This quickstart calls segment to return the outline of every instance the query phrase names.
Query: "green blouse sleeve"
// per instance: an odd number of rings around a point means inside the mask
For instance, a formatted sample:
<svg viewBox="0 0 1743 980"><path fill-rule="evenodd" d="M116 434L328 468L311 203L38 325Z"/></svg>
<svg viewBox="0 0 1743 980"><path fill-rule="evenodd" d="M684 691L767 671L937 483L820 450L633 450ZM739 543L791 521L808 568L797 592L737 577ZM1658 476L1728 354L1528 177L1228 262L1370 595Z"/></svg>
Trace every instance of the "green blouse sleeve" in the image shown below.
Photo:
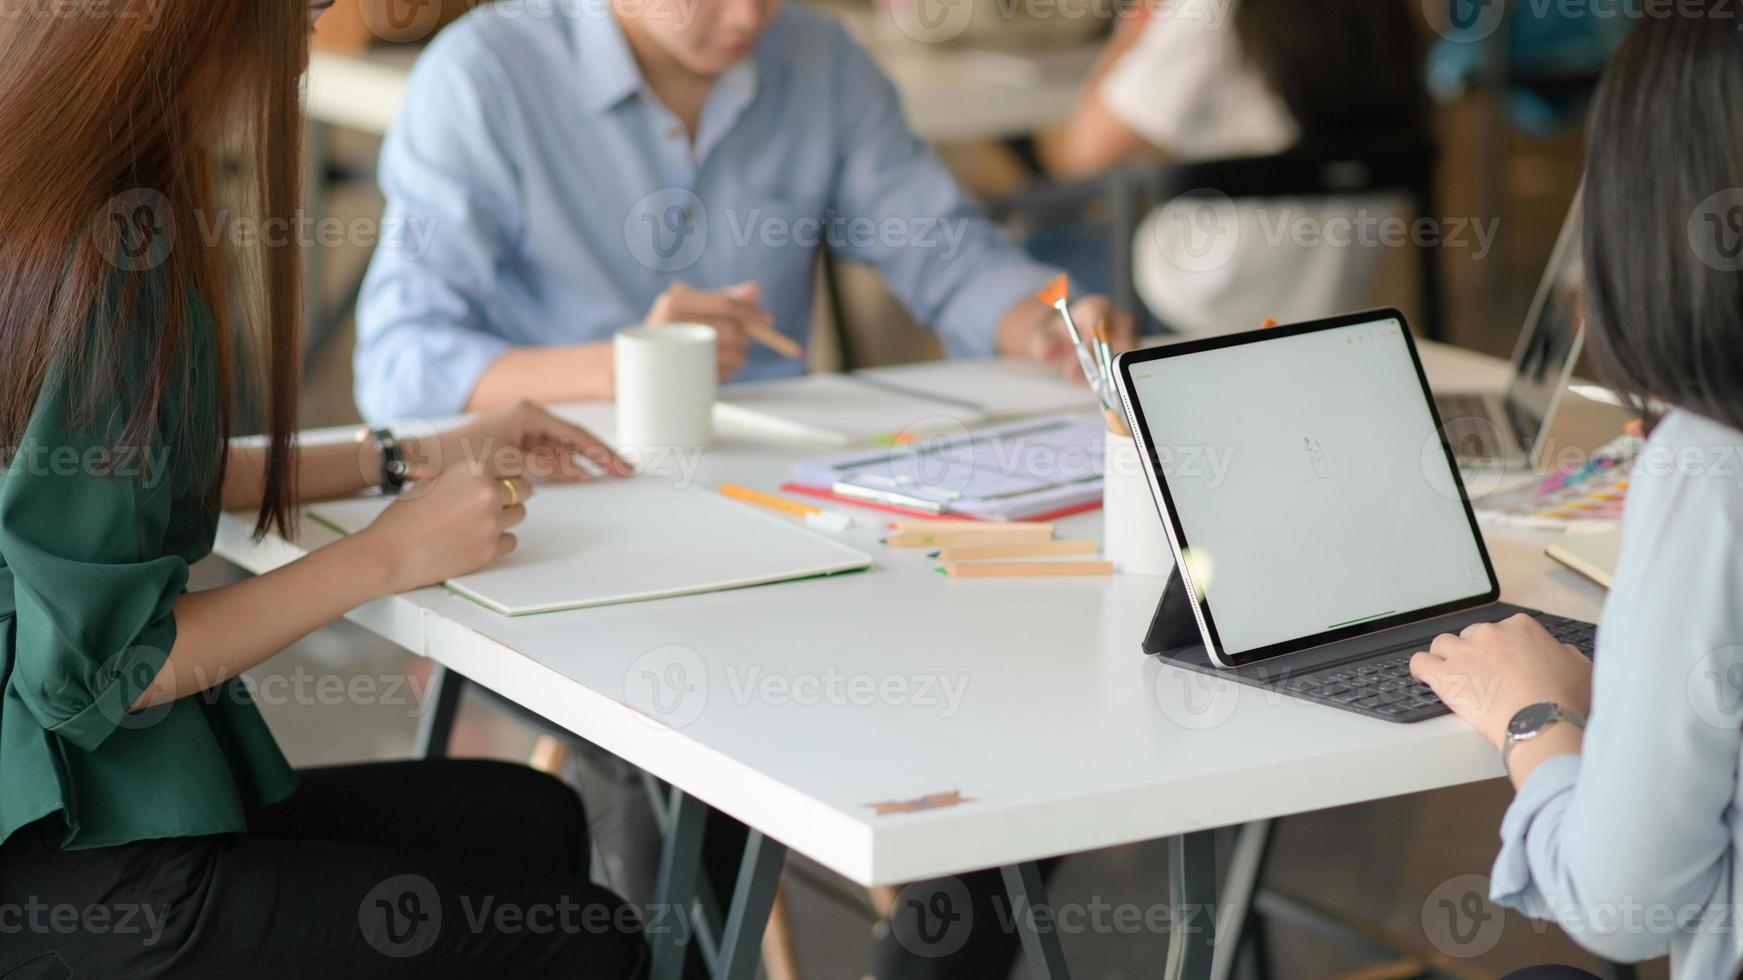
<svg viewBox="0 0 1743 980"><path fill-rule="evenodd" d="M163 548L173 497L167 453L162 446L116 447L122 423L119 410L78 429L69 423L70 398L65 382L51 376L0 488L0 554L14 579L15 627L14 689L43 728L90 752L96 749L124 722L132 705L162 669L177 636L173 606L187 586L188 562Z"/></svg>

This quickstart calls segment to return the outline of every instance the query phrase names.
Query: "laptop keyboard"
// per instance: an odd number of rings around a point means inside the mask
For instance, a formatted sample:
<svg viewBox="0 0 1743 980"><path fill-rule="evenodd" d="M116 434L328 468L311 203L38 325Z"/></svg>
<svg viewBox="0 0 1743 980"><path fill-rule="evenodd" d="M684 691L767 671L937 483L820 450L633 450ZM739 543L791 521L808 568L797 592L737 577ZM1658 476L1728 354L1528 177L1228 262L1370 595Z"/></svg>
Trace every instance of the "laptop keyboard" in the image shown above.
<svg viewBox="0 0 1743 980"><path fill-rule="evenodd" d="M1311 673L1281 678L1271 685L1287 694L1382 719L1404 723L1419 721L1451 712L1428 687L1410 674L1409 661L1414 654L1427 646L1419 640L1350 664L1338 665ZM1585 622L1539 613L1534 616L1561 642L1573 645L1588 657L1593 656L1597 627Z"/></svg>
<svg viewBox="0 0 1743 980"><path fill-rule="evenodd" d="M1499 459L1507 456L1507 448L1502 441L1504 437L1488 400L1479 395L1450 394L1436 397L1436 405L1442 418L1444 434L1457 455L1464 460L1478 460Z"/></svg>

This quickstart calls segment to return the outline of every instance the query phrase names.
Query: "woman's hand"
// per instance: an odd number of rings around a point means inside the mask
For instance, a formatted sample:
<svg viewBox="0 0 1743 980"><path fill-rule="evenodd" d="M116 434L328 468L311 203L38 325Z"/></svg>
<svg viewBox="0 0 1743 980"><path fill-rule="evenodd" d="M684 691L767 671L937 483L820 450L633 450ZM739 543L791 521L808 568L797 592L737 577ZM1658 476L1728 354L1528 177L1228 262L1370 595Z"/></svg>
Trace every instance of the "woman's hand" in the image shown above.
<svg viewBox="0 0 1743 980"><path fill-rule="evenodd" d="M500 477L464 468L452 468L394 501L375 521L355 537L366 540L371 552L385 557L390 594L438 583L479 569L513 552L518 541L508 530L525 520L527 499L533 495L533 485L524 477Z"/></svg>
<svg viewBox="0 0 1743 980"><path fill-rule="evenodd" d="M1435 639L1428 651L1415 654L1410 665L1413 675L1431 687L1444 703L1498 748L1504 743L1507 725L1521 708L1541 702L1552 702L1585 716L1590 712L1593 664L1575 648L1557 641L1534 617L1521 613L1496 624L1475 624L1457 635L1445 634Z"/></svg>
<svg viewBox="0 0 1743 980"><path fill-rule="evenodd" d="M581 482L594 475L580 462L583 458L609 476L629 476L634 469L599 438L529 401L522 401L508 408L484 413L433 437L404 440L401 445L413 479L425 479L459 469L484 477L524 477L562 482Z"/></svg>

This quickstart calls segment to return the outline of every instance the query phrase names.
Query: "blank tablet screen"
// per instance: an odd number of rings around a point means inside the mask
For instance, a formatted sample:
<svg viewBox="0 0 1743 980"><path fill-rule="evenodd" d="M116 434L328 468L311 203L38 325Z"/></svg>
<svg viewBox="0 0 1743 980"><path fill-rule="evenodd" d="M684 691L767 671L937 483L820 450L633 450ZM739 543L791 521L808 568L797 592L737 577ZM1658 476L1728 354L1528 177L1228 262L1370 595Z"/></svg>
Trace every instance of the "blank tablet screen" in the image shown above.
<svg viewBox="0 0 1743 980"><path fill-rule="evenodd" d="M1390 317L1131 362L1129 382L1169 495L1203 607L1211 614L1221 650L1231 657L1324 634L1489 594L1495 587L1455 474L1444 449L1402 322Z"/></svg>

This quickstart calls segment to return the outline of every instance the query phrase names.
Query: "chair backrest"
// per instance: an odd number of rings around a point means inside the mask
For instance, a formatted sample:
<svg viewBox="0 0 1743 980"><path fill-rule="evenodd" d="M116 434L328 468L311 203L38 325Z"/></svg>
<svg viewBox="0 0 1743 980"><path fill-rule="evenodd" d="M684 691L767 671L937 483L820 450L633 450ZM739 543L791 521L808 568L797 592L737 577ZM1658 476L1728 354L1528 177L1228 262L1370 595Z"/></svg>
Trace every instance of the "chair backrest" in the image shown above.
<svg viewBox="0 0 1743 980"><path fill-rule="evenodd" d="M1278 155L1174 163L1151 169L1146 190L1154 201L1163 202L1199 189L1213 189L1233 199L1274 197L1309 198L1400 192L1414 196L1432 189L1438 152L1433 140L1418 136L1385 135L1313 146L1298 146Z"/></svg>

